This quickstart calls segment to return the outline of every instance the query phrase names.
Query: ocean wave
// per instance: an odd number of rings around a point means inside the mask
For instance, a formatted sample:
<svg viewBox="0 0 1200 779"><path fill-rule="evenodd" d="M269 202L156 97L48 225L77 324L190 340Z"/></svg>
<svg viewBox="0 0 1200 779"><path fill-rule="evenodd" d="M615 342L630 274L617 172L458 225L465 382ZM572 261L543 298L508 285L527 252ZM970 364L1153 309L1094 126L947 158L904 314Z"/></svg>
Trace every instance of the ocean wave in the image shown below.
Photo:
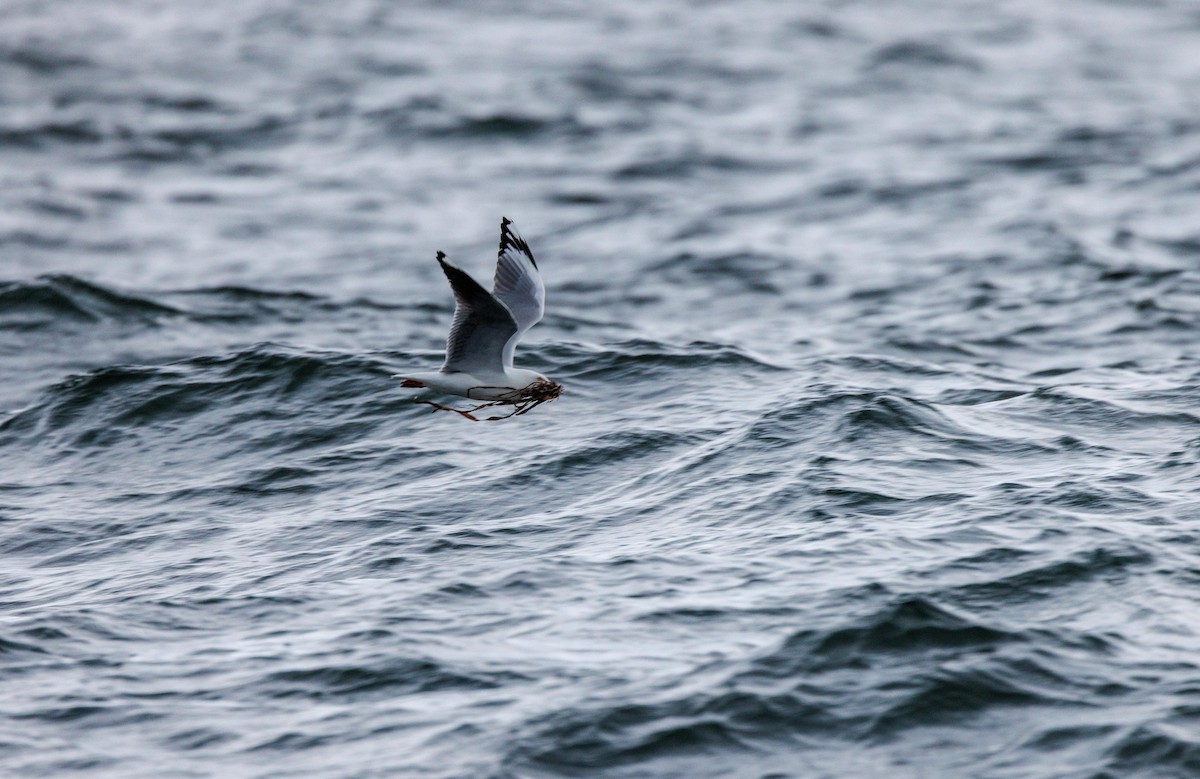
<svg viewBox="0 0 1200 779"><path fill-rule="evenodd" d="M925 655L954 655L966 650L994 649L1023 639L1018 632L990 626L923 597L909 597L887 606L875 613L861 618L851 625L827 630L803 630L793 634L776 650L756 660L742 678L747 681L763 678L803 678L809 674L867 667L872 656L899 656L915 653Z"/></svg>
<svg viewBox="0 0 1200 779"><path fill-rule="evenodd" d="M45 329L64 322L75 323L94 323L103 321L134 322L153 326L160 318L180 315L182 311L148 298L126 294L67 275L48 275L29 282L0 282L0 330L9 329L25 331Z"/></svg>
<svg viewBox="0 0 1200 779"><path fill-rule="evenodd" d="M456 112L453 107L445 105L440 97L415 97L398 106L369 111L362 117L371 125L379 128L387 137L411 140L422 139L437 141L476 143L483 141L500 142L508 141L519 142L557 137L583 138L593 131L571 114L538 114L526 112L499 110L492 112Z"/></svg>
<svg viewBox="0 0 1200 779"><path fill-rule="evenodd" d="M443 307L424 303L405 305L383 302L363 296L340 300L302 290L282 290L233 285L160 290L131 290L67 274L50 274L27 280L0 281L0 331L26 332L62 330L86 332L80 328L110 325L122 327L127 332L138 329L178 328L189 323L233 328L309 321L315 317L380 316L399 311L447 313Z"/></svg>
<svg viewBox="0 0 1200 779"><path fill-rule="evenodd" d="M191 319L201 322L232 324L260 322L266 319L303 317L306 311L335 308L337 304L325 298L308 292L267 290L249 287L227 285L216 287L208 287L179 290L168 293L165 297L178 301Z"/></svg>
<svg viewBox="0 0 1200 779"><path fill-rule="evenodd" d="M256 450L302 448L326 441L330 434L320 422L294 429L285 420L303 416L312 403L326 406L335 420L339 412L345 417L334 424L342 431L356 430L364 415L363 406L370 398L362 391L371 378L390 388L388 369L371 358L345 354L311 352L267 343L231 354L198 357L163 365L113 366L70 377L47 389L37 401L0 423L0 435L7 444L20 437L55 451L85 453L142 437L152 429L170 433L174 447L188 441L232 433L250 420L256 420L242 444Z"/></svg>
<svg viewBox="0 0 1200 779"><path fill-rule="evenodd" d="M996 549L948 565L952 568L965 566L965 570L979 571L981 565L1002 564L1003 568L984 579L955 587L952 593L954 599L965 604L984 605L999 602L1025 603L1057 596L1065 589L1082 586L1096 579L1113 582L1135 575L1138 570L1155 563L1154 556L1137 547L1111 548L1102 546L1058 556L1032 564L1022 564L1021 560L1031 555L1029 551Z"/></svg>
<svg viewBox="0 0 1200 779"><path fill-rule="evenodd" d="M684 252L649 266L645 271L651 277L661 277L666 283L681 284L702 284L716 289L724 287L753 294L778 294L781 285L770 277L790 270L791 264L786 258L750 252L719 255L712 255Z"/></svg>
<svg viewBox="0 0 1200 779"><path fill-rule="evenodd" d="M971 72L984 70L982 64L975 58L955 51L950 47L938 42L922 40L902 40L889 43L872 52L866 67L871 70L890 68L927 68L934 69L943 68L960 69Z"/></svg>
<svg viewBox="0 0 1200 779"><path fill-rule="evenodd" d="M1151 776L1188 776L1200 773L1200 740L1191 726L1194 722L1195 717L1188 717L1179 725L1165 723L1133 726L1129 728L1107 751L1108 762L1105 768L1116 776L1146 775Z"/></svg>
<svg viewBox="0 0 1200 779"><path fill-rule="evenodd" d="M0 124L0 146L6 145L19 147L40 148L56 143L71 144L97 144L105 138L105 133L95 121L88 119L51 119L42 121Z"/></svg>
<svg viewBox="0 0 1200 779"><path fill-rule="evenodd" d="M984 445L980 435L948 418L936 405L886 391L846 389L827 385L816 385L807 389L801 398L783 403L764 412L745 432L745 439L760 444L773 440L795 445L797 432L831 442L842 442L849 445L871 439L876 447L886 441L916 438L977 446Z"/></svg>
<svg viewBox="0 0 1200 779"><path fill-rule="evenodd" d="M90 59L64 50L47 42L33 40L15 46L7 43L0 45L0 64L12 64L40 75L42 74L51 75L74 69L90 67L94 64Z"/></svg>
<svg viewBox="0 0 1200 779"><path fill-rule="evenodd" d="M681 757L720 750L749 751L749 745L743 742L736 729L727 719L727 709L752 710L751 716L773 708L771 703L742 696L732 696L723 700L699 697L658 704L627 704L593 709L575 709L557 712L541 723L532 723L533 732L512 747L504 761L512 766L559 771L600 771L664 758Z"/></svg>
<svg viewBox="0 0 1200 779"><path fill-rule="evenodd" d="M36 644L32 644L28 643L0 637L0 656L8 656L18 654L46 654L46 650Z"/></svg>
<svg viewBox="0 0 1200 779"><path fill-rule="evenodd" d="M399 657L390 657L373 662L335 665L321 664L275 672L249 683L249 692L275 699L303 698L315 701L328 700L363 701L388 699L396 695L459 689L490 689L525 680L517 673L466 672L451 669L433 660Z"/></svg>
<svg viewBox="0 0 1200 779"><path fill-rule="evenodd" d="M702 369L735 368L765 373L781 371L785 368L736 345L702 341L680 344L643 339L627 339L603 345L568 343L551 344L543 350L543 358L558 363L556 373L573 379L616 381L637 376L639 385L645 385L647 380L670 374L682 376L690 372L702 379Z"/></svg>
<svg viewBox="0 0 1200 779"><path fill-rule="evenodd" d="M749 758L766 750L837 744L841 750L887 742L909 730L928 727L961 727L985 714L1027 707L1077 705L1088 691L1087 681L1065 675L1031 649L1041 637L1037 633L991 625L922 596L911 596L837 627L798 630L777 648L760 655L703 692L653 702L575 707L530 723L506 760L509 764L539 769L600 771L638 765L644 769L658 760L689 755L743 753Z"/></svg>

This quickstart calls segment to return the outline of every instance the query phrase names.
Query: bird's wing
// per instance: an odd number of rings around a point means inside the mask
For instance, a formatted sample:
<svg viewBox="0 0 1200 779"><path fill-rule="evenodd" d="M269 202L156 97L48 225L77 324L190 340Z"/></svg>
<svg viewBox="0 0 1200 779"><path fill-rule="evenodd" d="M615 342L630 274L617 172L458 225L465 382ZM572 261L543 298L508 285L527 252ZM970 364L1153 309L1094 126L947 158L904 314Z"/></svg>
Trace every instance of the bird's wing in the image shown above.
<svg viewBox="0 0 1200 779"><path fill-rule="evenodd" d="M437 259L449 281L456 301L455 313L447 341L447 352L442 371L459 371L476 374L503 373L505 346L518 331L517 324L507 308L468 274L447 260L443 252L438 252Z"/></svg>
<svg viewBox="0 0 1200 779"><path fill-rule="evenodd" d="M500 242L494 281L493 295L506 306L516 324L516 331L506 343L503 353L503 362L506 367L511 367L516 344L526 331L542 319L544 311L545 289L537 264L527 243L513 230L511 220L502 217Z"/></svg>

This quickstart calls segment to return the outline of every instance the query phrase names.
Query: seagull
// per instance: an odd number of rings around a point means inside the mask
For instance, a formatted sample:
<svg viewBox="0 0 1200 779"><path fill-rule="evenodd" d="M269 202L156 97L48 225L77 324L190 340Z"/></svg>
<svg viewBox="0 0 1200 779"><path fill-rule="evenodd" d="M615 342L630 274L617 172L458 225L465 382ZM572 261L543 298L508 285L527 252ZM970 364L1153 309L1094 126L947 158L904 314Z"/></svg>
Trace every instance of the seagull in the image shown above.
<svg viewBox="0 0 1200 779"><path fill-rule="evenodd" d="M513 228L507 217L501 220L501 233L492 293L486 290L466 272L449 260L443 252L437 251L437 260L448 280L455 299L455 313L448 337L445 361L439 371L395 374L405 388L427 388L440 392L488 402L483 405L517 405L517 413L523 413L533 406L557 397L562 387L536 371L514 367L513 358L516 344L530 328L543 318L545 289L536 261L528 245ZM422 400L438 409L456 411L474 420L469 413Z"/></svg>

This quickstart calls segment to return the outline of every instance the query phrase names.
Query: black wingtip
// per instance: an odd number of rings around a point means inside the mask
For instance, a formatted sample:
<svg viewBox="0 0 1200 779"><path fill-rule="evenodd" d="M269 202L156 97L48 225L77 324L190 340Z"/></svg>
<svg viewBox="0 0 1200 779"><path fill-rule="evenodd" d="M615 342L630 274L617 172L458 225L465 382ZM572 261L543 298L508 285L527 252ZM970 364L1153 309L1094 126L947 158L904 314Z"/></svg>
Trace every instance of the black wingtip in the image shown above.
<svg viewBox="0 0 1200 779"><path fill-rule="evenodd" d="M511 230L512 221L506 217L502 217L501 224L501 234L499 246L499 253L503 254L510 246L515 248L525 254L536 268L538 268L537 263L527 243L518 235Z"/></svg>
<svg viewBox="0 0 1200 779"><path fill-rule="evenodd" d="M453 263L449 261L446 255L443 251L438 251L436 259L444 274L449 278L451 278L455 272L459 270Z"/></svg>

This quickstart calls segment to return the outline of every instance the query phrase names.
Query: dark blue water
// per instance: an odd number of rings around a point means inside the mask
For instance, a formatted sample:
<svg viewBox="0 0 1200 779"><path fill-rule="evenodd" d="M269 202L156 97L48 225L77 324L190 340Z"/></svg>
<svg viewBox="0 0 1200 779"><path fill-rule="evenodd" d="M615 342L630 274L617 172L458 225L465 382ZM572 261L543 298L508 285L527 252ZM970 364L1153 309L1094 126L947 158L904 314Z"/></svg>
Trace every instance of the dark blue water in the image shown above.
<svg viewBox="0 0 1200 779"><path fill-rule="evenodd" d="M1188 0L553 3L9 0L0 22L0 775L26 777L990 777L1191 777L1200 771L1200 13ZM438 248L487 280L502 214L513 218L533 247L548 285L548 314L518 351L518 362L565 384L564 397L506 422L477 423L417 405L389 374L439 365L453 302L433 257Z"/></svg>

